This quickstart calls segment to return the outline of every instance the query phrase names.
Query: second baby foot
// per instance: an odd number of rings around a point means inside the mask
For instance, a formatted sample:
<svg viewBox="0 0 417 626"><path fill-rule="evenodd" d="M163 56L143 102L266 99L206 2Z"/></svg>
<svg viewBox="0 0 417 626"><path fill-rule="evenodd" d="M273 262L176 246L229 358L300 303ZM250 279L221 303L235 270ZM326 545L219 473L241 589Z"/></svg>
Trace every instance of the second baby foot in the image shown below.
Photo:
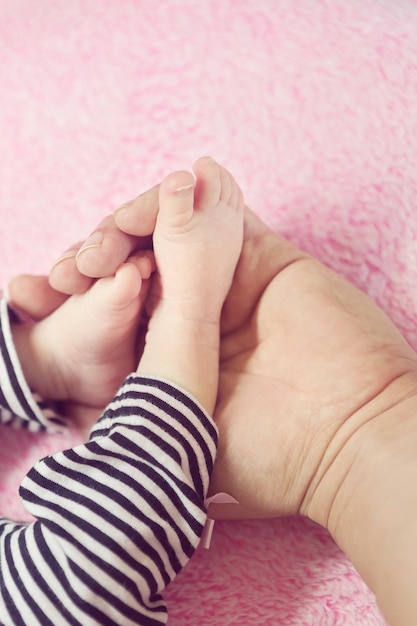
<svg viewBox="0 0 417 626"><path fill-rule="evenodd" d="M100 279L85 294L72 296L48 317L28 328L16 329L18 342L20 332L30 333L30 342L43 357L42 362L46 364L44 372L30 372L31 363L23 364L26 377L32 381L32 388L45 398L71 401L101 408L112 398L126 375L136 369L138 360L137 339L138 322L146 295L153 262L150 257L142 257L123 264L114 276Z"/></svg>

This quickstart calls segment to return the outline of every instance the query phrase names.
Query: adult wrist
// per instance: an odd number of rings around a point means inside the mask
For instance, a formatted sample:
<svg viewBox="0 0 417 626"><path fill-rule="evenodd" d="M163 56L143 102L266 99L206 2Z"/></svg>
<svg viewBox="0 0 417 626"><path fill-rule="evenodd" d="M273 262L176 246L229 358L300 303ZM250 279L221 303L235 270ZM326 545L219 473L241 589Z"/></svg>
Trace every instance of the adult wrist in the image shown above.
<svg viewBox="0 0 417 626"><path fill-rule="evenodd" d="M394 626L410 626L417 622L417 597L414 590L416 577L417 549L417 441L417 394L413 392L367 422L353 434L335 459L326 477L327 493L324 484L321 492L322 500L314 502L310 509L310 516L327 528L341 549L345 552L374 594L388 622Z"/></svg>

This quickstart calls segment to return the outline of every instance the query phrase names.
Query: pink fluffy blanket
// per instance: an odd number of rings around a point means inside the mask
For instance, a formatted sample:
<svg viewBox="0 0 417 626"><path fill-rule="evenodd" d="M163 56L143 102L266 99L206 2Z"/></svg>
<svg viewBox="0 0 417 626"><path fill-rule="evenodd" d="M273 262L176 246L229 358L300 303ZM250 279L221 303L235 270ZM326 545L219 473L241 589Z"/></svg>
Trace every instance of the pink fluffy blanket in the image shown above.
<svg viewBox="0 0 417 626"><path fill-rule="evenodd" d="M44 272L66 245L86 235L108 211L157 181L172 168L188 168L198 156L209 153L221 161L236 175L251 206L275 229L285 234L368 292L399 326L411 344L417 349L417 5L414 0L74 0L2 0L0 7L0 137L1 283L20 271ZM383 625L372 595L349 562L323 530L301 519L217 523L210 551L201 550L166 593L172 626L246 625ZM72 437L23 434L3 427L0 451L0 513L15 517L24 515L17 494L19 482L36 458L72 444Z"/></svg>

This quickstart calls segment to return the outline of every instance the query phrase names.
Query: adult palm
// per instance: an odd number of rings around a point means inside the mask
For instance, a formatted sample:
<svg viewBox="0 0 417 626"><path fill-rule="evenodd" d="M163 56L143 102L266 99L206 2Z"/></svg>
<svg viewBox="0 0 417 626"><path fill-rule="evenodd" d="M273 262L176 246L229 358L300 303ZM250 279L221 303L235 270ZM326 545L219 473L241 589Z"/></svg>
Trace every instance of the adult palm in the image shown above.
<svg viewBox="0 0 417 626"><path fill-rule="evenodd" d="M230 492L241 505L224 506L213 514L222 517L263 517L300 513L311 514L314 508L312 501L328 481L332 495L323 500L329 508L320 512L320 521L325 524L338 480L337 460L354 439L360 444L360 433L383 411L415 389L417 365L416 356L390 321L369 298L323 265L268 229L253 213L247 210L245 245L230 294L223 310L219 396L215 416L220 432L219 449L211 487L212 493L220 490Z"/></svg>

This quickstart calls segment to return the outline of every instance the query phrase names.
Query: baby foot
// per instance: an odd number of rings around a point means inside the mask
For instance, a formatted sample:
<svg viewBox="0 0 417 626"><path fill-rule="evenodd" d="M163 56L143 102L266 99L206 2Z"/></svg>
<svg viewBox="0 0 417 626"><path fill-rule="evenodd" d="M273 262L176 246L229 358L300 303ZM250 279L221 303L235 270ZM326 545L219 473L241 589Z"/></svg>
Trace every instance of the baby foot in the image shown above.
<svg viewBox="0 0 417 626"><path fill-rule="evenodd" d="M34 371L23 350L19 351L24 372L31 387L46 399L67 400L93 407L104 407L112 398L126 375L136 369L138 359L137 340L138 322L148 287L148 279L152 271L152 259L143 255L121 266L113 277L99 279L85 294L72 296L52 314L28 329L16 327L14 333L17 348L20 340L19 333L25 332L30 334L29 343L32 347L32 352L37 358L31 360L40 366Z"/></svg>
<svg viewBox="0 0 417 626"><path fill-rule="evenodd" d="M159 201L160 206L153 239L157 271L157 285L152 295L158 299L161 307L169 307L171 315L175 313L193 319L202 319L206 322L218 321L223 303L230 288L234 272L241 250L243 234L243 198L239 187L231 175L211 158L206 157L199 160L194 166L196 181L190 172L178 171L166 177L160 186Z"/></svg>
<svg viewBox="0 0 417 626"><path fill-rule="evenodd" d="M203 157L194 166L195 178L190 172L179 171L167 176L161 184L159 195L159 209L153 238L156 267L156 273L150 296L151 313L145 348L138 369L140 373L161 376L177 383L194 395L210 413L213 409L217 392L221 309L232 283L234 272L240 255L243 238L243 197L237 184L229 173L212 159Z"/></svg>

